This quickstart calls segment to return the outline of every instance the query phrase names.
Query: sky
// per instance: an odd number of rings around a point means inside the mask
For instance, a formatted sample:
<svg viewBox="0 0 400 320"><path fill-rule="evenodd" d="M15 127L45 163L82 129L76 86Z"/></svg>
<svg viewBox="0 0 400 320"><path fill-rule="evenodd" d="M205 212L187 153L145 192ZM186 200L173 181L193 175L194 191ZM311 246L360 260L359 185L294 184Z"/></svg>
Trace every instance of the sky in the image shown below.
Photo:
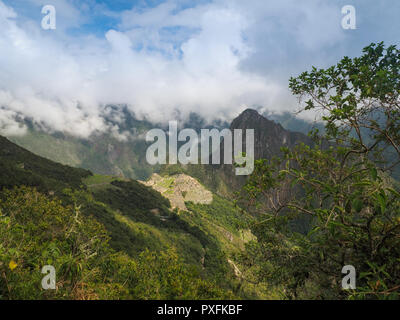
<svg viewBox="0 0 400 320"><path fill-rule="evenodd" d="M192 112L196 112L208 120L219 119L230 120L245 108L259 106L273 113L298 110L298 103L288 90L288 79L315 66L321 68L331 66L345 55L353 57L361 54L362 48L374 42L399 45L400 15L400 1L396 0L204 0L197 1L179 0L132 0L0 0L0 134L11 135L24 133L26 129L17 119L28 118L47 130L62 131L81 137L89 137L93 132L110 130L104 119L107 104L125 104L138 117L161 123L186 117ZM51 4L56 10L56 29L46 30L42 28L42 7ZM356 10L356 29L343 29L342 24L344 5L353 5Z"/></svg>

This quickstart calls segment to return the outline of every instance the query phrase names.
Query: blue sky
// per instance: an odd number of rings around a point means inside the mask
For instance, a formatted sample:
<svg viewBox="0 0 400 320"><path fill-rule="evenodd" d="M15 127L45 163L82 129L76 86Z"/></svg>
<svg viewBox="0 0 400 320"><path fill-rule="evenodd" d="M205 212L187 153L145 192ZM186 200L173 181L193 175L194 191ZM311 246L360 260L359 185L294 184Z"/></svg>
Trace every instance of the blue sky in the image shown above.
<svg viewBox="0 0 400 320"><path fill-rule="evenodd" d="M288 78L312 67L328 67L345 55L358 56L363 48L372 42L384 41L388 44L399 44L400 14L400 0L301 0L215 0L199 1L179 0L155 1L133 0L0 0L0 103L4 107L0 115L0 132L17 133L21 131L15 122L17 116L29 117L52 128L86 136L96 130L105 130L103 119L104 105L110 103L124 103L138 115L157 121L169 121L178 111L183 117L194 111L209 119L218 118L230 119L245 108L257 105L276 112L295 110L299 106L288 90ZM357 30L344 30L341 25L342 15L341 10L344 5L352 5L356 8ZM43 30L41 8L50 4L56 8L57 18L56 30Z"/></svg>
<svg viewBox="0 0 400 320"><path fill-rule="evenodd" d="M73 26L67 29L73 35L89 33L101 36L110 29L117 28L121 22L121 13L133 9L142 11L156 7L166 1L160 0L65 0L14 0L4 0L3 2L17 11L23 20L25 18L40 20L42 16L40 11L43 5L53 5L57 8L58 4L67 4L81 11L85 18L79 26ZM207 0L187 1L183 0L177 2L177 11L201 5L210 1Z"/></svg>

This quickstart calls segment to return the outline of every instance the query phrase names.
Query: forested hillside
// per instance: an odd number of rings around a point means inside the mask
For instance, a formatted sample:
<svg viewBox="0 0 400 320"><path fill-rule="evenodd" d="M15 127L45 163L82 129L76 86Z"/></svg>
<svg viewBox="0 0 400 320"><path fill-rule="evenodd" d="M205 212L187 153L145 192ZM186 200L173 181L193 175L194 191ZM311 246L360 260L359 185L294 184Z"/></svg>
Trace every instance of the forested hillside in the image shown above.
<svg viewBox="0 0 400 320"><path fill-rule="evenodd" d="M30 153L1 137L1 153L0 157L1 177L0 210L1 246L0 250L1 264L0 296L4 299L59 299L139 299L256 298L263 297L266 293L242 279L236 270L235 257L242 252L249 232L245 230L247 221L229 201L217 197L209 204L199 205L188 202L185 211L172 210L169 200L156 191L140 182L109 176L94 175L89 171L58 164ZM42 290L40 282L42 278L41 269L44 265L53 265L57 272L57 290Z"/></svg>

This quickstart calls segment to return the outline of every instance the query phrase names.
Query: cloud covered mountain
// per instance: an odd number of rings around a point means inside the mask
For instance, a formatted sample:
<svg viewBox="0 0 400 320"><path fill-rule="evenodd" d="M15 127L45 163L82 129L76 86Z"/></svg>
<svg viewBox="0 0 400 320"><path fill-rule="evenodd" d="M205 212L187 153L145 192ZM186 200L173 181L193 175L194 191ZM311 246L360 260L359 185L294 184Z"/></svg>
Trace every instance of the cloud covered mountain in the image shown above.
<svg viewBox="0 0 400 320"><path fill-rule="evenodd" d="M343 55L351 55L375 39L397 43L397 18L394 14L399 6L398 2L390 1L391 5L368 0L356 5L359 26L358 30L348 31L341 29L342 7L347 1L330 2L319 0L308 1L300 6L294 0L276 1L231 1L223 0L203 1L171 0L151 5L109 1L52 0L57 13L57 30L42 30L41 25L41 8L47 2L39 0L12 1L0 0L0 134L23 134L27 129L18 125L18 118L27 118L54 131L63 131L78 137L87 137L97 131L110 130L102 115L107 104L125 104L140 119L146 118L156 122L174 119L177 111L186 117L195 111L208 120L222 118L230 121L237 113L255 105L262 105L274 111L293 110L297 105L287 89L287 79L314 64L319 67L327 66ZM377 18L381 23L377 27Z"/></svg>

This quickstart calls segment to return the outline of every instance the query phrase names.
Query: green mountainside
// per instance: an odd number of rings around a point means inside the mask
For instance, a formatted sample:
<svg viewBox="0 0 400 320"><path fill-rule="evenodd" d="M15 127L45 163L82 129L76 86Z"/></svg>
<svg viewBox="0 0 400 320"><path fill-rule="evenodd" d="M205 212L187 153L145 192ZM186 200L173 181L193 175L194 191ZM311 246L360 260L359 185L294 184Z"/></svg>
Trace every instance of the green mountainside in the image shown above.
<svg viewBox="0 0 400 320"><path fill-rule="evenodd" d="M0 166L3 168L0 172L0 188L8 188L21 185L30 186L36 186L39 190L52 191L60 191L64 188L69 187L78 188L82 183L82 179L90 175L90 171L70 167L59 164L38 156L12 143L4 137L0 136Z"/></svg>
<svg viewBox="0 0 400 320"><path fill-rule="evenodd" d="M101 134L92 136L88 139L83 139L59 133L55 134L29 129L25 135L8 137L11 141L37 154L57 162L75 167L79 167L94 171L99 174L121 176L133 179L145 179L156 169L147 164L145 157L146 151L146 144L143 138L140 137L126 141L117 138L111 134Z"/></svg>
<svg viewBox="0 0 400 320"><path fill-rule="evenodd" d="M163 266L167 257L175 257L170 266L178 265L186 270L182 273L186 279L168 279L173 283L189 280L207 287L203 295L192 289L195 298L278 298L282 295L274 288L269 288L266 283L254 280L259 271L257 266L249 267L242 256L249 240L256 240L249 227L254 217L244 214L232 201L231 194L246 181L233 175L233 165L179 165L152 167L145 163L146 144L142 135L152 126L147 122L129 118L125 126L134 125L135 139L121 140L110 134L95 135L85 140L58 133L44 133L31 127L24 137L12 137L12 141L0 137L0 178L1 196L4 200L3 212L8 211L10 197L29 198L40 198L40 206L47 206L55 201L61 201L58 209L68 224L78 221L70 218L80 216L87 220L87 224L98 223L108 253L136 264L145 263L152 259L160 259L152 263L167 270L150 270L160 273L157 284L142 283L143 289L133 289L118 277L109 281L120 288L113 293L119 298L166 298L179 299L190 298L182 291L176 292L172 284L165 285L165 279L168 267ZM282 146L306 139L304 135L287 131L278 124L263 117L253 110L246 110L231 124L231 129L254 128L256 133L256 157L272 157ZM39 282L31 283L26 262L32 258L22 253L14 254L16 247L11 246L3 250L3 270L13 276L15 272L9 268L8 263L15 262L27 282L37 286ZM76 298L94 292L92 298L114 298L100 293L105 282L96 283L96 276L91 284L95 287L91 292L81 289L80 293L60 282L66 296ZM52 250L47 248L36 252L37 256L65 267L65 263L58 260L57 255L73 257L71 248ZM81 276L92 271L92 265L103 271L103 262L120 270L118 263L109 257L99 261L76 261L70 263L80 265ZM20 291L12 292L6 284L10 281L7 276L3 281L1 297L24 297ZM207 127L202 120L193 116L186 126L196 128ZM167 287L164 295L153 292L162 284ZM147 268L141 265L140 270L132 267L129 272L141 273ZM40 157L18 146L13 141L41 155ZM67 272L65 281L69 284L75 282ZM50 249L54 246L52 239L44 239ZM36 264L32 273L40 274L40 265ZM30 203L33 211L37 203ZM63 163L54 162L41 156ZM20 227L25 230L25 222ZM221 129L227 124L220 124Z"/></svg>
<svg viewBox="0 0 400 320"><path fill-rule="evenodd" d="M230 126L230 130L241 129L243 133L248 129L254 129L254 160L265 159L270 159L282 155L281 148L292 148L299 143L312 144L311 139L303 133L291 131L286 129L280 124L267 118L254 109L247 109L232 121ZM235 165L229 164L223 164L224 145L222 141L220 153L221 155L220 164L212 165L195 165L191 164L185 165L176 164L163 166L160 171L160 175L170 175L184 173L196 178L207 186L212 191L224 197L230 198L234 192L239 191L247 180L247 176L237 176L235 173ZM247 151L245 139L243 136L242 147L243 152ZM306 121L298 119L292 121L296 123L302 123ZM283 118L287 119L288 115Z"/></svg>
<svg viewBox="0 0 400 320"><path fill-rule="evenodd" d="M0 298L27 298L33 289L40 286L40 270L43 264L51 264L63 274L57 283L58 291L54 294L39 289L32 297L43 298L60 298L59 293L66 298L113 298L112 293L119 298L160 298L183 299L190 289L193 298L261 298L266 296L259 289L259 285L250 284L240 276L240 263L235 260L252 234L246 229L247 220L230 201L215 195L210 203L185 202L187 210L171 209L170 201L158 192L140 182L115 176L94 175L89 171L59 164L35 155L0 136L0 225L2 238L6 236L16 241L2 239L0 250L2 276L0 282ZM129 264L146 264L153 259L157 274L156 284L144 283L137 285L129 284L128 279L137 279L147 270L143 265L141 269L133 267L127 271L120 264L123 259ZM86 232L101 240L93 250L93 254L88 254L82 249L87 241L82 238ZM92 273L106 273L113 267L118 276L109 278L110 283L100 281ZM169 279L168 268L164 264L184 269L174 279ZM191 289L191 284L176 290L171 283L193 282L198 290ZM107 284L113 287L109 296L103 291ZM74 239L80 243L70 243L70 232L75 232ZM155 292L161 285L166 286L163 294ZM33 241L21 242L29 234ZM26 281L26 286L21 288L17 281ZM84 282L85 276L91 279L89 284ZM135 273L134 275L124 276L124 272ZM9 266L16 264L15 270Z"/></svg>
<svg viewBox="0 0 400 320"><path fill-rule="evenodd" d="M167 130L166 125L154 124L145 120L138 120L124 108L120 109L115 106L109 106L113 112L118 112L119 117L124 119L122 123L112 121L112 116L105 118L106 122L119 128L117 133L124 134L129 132L130 136L126 139L122 139L111 133L97 133L85 139L76 137L59 132L47 132L42 130L29 122L25 123L27 130L26 134L19 136L8 136L7 138L18 145L45 158L67 165L86 169L104 175L122 176L128 178L142 180L147 180L154 172L158 172L163 168L148 165L145 157L148 144L144 140L145 133L149 130L157 127ZM312 124L289 113L281 114L275 114L263 113L267 118L276 121L270 121L269 125L275 126L278 122L287 130L296 131L307 134ZM188 120L182 122L182 128L192 128L198 131L203 128L229 128L230 124L222 122L214 122L210 124L196 114L192 114ZM195 173L204 168L192 168L190 174Z"/></svg>

